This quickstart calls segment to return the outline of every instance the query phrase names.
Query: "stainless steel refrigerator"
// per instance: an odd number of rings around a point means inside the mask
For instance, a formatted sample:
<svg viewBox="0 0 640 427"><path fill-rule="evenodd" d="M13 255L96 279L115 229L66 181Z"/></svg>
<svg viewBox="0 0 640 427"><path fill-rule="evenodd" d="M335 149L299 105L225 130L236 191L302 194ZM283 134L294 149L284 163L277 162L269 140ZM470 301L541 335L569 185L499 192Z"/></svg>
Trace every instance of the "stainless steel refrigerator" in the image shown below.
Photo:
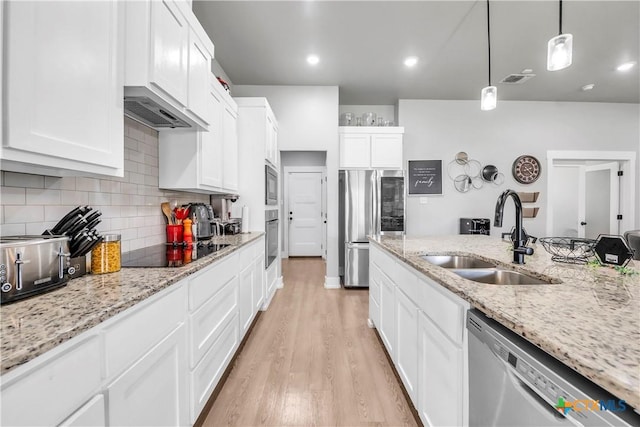
<svg viewBox="0 0 640 427"><path fill-rule="evenodd" d="M404 170L340 170L339 175L339 271L342 278L342 282L345 287L369 287L369 245L367 236L379 234L404 234L405 228L405 195Z"/></svg>

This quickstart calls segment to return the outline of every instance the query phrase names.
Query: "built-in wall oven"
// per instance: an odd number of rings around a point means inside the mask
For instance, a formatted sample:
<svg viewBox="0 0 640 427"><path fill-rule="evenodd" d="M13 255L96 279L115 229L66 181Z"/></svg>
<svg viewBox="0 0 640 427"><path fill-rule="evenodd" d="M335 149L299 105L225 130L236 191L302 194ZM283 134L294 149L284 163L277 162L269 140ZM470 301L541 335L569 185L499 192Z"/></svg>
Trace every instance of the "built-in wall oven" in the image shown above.
<svg viewBox="0 0 640 427"><path fill-rule="evenodd" d="M265 165L265 205L277 205L277 198L278 186L277 171L272 167L268 165Z"/></svg>
<svg viewBox="0 0 640 427"><path fill-rule="evenodd" d="M265 269L268 269L273 262L277 258L278 254L278 210L276 209L265 210L265 229L266 233L265 246Z"/></svg>

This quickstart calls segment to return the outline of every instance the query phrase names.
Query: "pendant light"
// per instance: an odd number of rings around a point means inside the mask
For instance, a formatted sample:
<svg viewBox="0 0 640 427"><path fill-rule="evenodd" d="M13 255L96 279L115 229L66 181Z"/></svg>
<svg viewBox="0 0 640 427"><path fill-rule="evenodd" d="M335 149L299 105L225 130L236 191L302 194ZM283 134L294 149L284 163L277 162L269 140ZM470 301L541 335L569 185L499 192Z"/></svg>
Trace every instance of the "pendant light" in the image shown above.
<svg viewBox="0 0 640 427"><path fill-rule="evenodd" d="M488 51L488 79L489 85L482 89L481 96L481 110L485 111L492 110L496 108L497 100L497 88L491 85L491 59L490 36L490 17L489 0L487 0L487 29Z"/></svg>
<svg viewBox="0 0 640 427"><path fill-rule="evenodd" d="M550 39L548 43L547 64L547 70L552 71L556 71L561 70L570 66L572 62L572 42L573 38L572 34L562 34L562 0L559 0L559 35Z"/></svg>

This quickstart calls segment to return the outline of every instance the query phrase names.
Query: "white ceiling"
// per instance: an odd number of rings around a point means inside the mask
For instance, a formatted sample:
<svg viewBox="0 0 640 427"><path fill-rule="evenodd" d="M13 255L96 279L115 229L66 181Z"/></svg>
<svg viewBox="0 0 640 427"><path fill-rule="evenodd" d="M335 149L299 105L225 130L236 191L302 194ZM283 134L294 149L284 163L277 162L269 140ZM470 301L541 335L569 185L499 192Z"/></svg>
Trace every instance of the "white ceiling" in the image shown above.
<svg viewBox="0 0 640 427"><path fill-rule="evenodd" d="M481 89L488 84L486 9L486 1L194 1L193 10L215 44L216 59L235 85L338 85L342 105L394 104L399 99L432 99L465 100L479 99ZM550 72L546 70L546 47L549 39L558 34L558 1L503 1L493 0L491 4L491 43L492 83L498 87L498 100L573 101L640 103L640 79L637 65L627 73L616 71L616 66L625 61L638 61L640 56L640 1L564 1L563 32L574 34L573 65L565 70ZM508 74L521 72L525 68L533 69L536 77L521 85L507 85L498 83ZM419 64L410 70L403 65L404 58L411 55L419 57ZM320 63L312 68L304 59L310 52L320 56ZM581 91L581 86L594 82L595 88L588 92Z"/></svg>

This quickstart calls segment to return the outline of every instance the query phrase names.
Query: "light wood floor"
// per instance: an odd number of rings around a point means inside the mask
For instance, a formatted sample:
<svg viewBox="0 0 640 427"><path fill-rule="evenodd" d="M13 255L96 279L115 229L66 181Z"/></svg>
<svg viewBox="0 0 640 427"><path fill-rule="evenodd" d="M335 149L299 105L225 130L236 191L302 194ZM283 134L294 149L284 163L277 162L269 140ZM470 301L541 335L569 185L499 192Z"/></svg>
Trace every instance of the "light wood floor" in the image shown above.
<svg viewBox="0 0 640 427"><path fill-rule="evenodd" d="M260 425L281 426L373 426L417 425L413 415L374 331L367 327L368 309L368 290L324 290L325 263L319 258L293 258L283 261L284 288L278 290L268 310L260 316L225 383L204 422L204 426L256 426Z"/></svg>

